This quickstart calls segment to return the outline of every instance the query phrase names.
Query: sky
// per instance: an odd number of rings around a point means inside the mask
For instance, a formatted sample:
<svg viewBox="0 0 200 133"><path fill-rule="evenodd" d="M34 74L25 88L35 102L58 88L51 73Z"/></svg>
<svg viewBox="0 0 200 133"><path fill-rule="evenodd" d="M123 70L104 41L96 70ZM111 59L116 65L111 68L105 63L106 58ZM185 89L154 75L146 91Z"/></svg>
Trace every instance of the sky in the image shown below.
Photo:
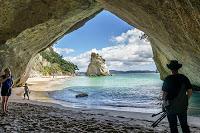
<svg viewBox="0 0 200 133"><path fill-rule="evenodd" d="M95 52L100 54L106 61L107 66L111 70L118 70L122 71L137 70L156 70L156 68L152 58L153 54L152 55L152 50L150 44L147 40L140 40L139 38L143 33L143 32L133 27L122 20L113 14L107 11L103 11L89 21L82 27L66 35L58 41L56 43L53 47L55 51L62 55L65 60L70 61L78 66L79 70L83 72L86 71L90 60L90 56L91 52Z"/></svg>

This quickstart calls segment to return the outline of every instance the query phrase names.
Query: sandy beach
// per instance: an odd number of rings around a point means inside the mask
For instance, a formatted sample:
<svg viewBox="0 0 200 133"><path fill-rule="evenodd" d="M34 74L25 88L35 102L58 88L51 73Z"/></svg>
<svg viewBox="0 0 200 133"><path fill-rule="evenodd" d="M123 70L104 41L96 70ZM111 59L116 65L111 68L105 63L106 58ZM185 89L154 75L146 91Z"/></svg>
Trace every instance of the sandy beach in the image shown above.
<svg viewBox="0 0 200 133"><path fill-rule="evenodd" d="M161 122L158 127L152 129L151 125L157 118L152 118L151 115L153 114L145 113L136 113L132 112L116 111L96 109L75 108L65 107L61 105L56 101L48 97L47 91L58 89L62 89L63 82L71 77L65 77L49 78L32 78L27 81L29 85L31 92L30 100L23 100L23 87L13 88L13 93L10 100L9 113L7 116L0 115L1 120L0 125L0 132L41 132L55 132L80 133L99 133L103 132L110 133L154 133L164 133L169 131L168 124L166 119ZM190 116L188 121L191 128L192 133L200 133L200 118Z"/></svg>

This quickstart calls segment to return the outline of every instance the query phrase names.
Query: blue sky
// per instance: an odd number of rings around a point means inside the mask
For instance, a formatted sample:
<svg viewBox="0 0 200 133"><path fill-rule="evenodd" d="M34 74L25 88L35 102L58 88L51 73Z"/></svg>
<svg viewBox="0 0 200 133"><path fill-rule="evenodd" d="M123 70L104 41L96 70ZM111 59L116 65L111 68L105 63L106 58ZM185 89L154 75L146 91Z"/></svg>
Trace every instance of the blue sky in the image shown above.
<svg viewBox="0 0 200 133"><path fill-rule="evenodd" d="M133 27L127 24L127 23L120 19L118 17L107 11L102 11L101 13L96 16L91 20L87 22L84 26L73 32L65 36L61 39L59 40L55 46L55 47L64 48L70 48L76 50L72 53L69 54L72 55L77 55L81 53L89 50L95 48L99 49L102 48L112 45L113 45L111 39L113 36L117 36L126 31L133 28Z"/></svg>
<svg viewBox="0 0 200 133"><path fill-rule="evenodd" d="M153 56L150 44L148 41L139 39L139 36L143 34L143 32L131 26L116 16L111 13L107 11L103 11L89 21L82 27L71 33L66 35L57 42L53 47L55 51L63 55L64 59L71 61L79 67L80 71L86 71L89 61L91 52L95 52L100 54L106 59L106 63L109 69L116 70L156 70L152 57Z"/></svg>

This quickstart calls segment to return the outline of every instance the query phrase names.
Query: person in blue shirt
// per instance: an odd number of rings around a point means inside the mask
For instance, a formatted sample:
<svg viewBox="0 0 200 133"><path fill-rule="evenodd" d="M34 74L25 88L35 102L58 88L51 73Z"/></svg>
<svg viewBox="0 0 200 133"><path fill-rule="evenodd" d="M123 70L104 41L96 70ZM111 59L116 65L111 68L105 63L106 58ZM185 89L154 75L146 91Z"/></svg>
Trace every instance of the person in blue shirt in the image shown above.
<svg viewBox="0 0 200 133"><path fill-rule="evenodd" d="M179 74L178 71L182 66L182 64L178 63L179 62L175 60L171 60L169 65L168 63L167 66L171 71L172 74L167 76L164 80L162 88L163 93L163 97L162 97L164 105L165 108L164 108L167 113L167 116L170 128L171 133L178 133L177 124L177 119L178 117L182 130L183 133L190 133L190 130L187 121L187 115L188 105L188 101L192 94L192 86L189 79L184 75L183 74Z"/></svg>
<svg viewBox="0 0 200 133"><path fill-rule="evenodd" d="M11 91L13 84L13 82L10 69L8 68L7 67L4 71L4 75L2 75L0 79L1 84L1 88L2 104L2 109L4 114L6 114L8 111L8 101L10 94L11 96Z"/></svg>

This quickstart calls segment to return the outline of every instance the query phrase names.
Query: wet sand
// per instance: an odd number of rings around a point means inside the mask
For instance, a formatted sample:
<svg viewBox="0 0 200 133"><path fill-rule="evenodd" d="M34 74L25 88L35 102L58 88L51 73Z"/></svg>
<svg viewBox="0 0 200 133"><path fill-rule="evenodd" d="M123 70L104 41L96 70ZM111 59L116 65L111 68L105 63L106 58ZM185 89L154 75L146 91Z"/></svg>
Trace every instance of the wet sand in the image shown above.
<svg viewBox="0 0 200 133"><path fill-rule="evenodd" d="M0 132L36 132L45 133L50 132L77 133L88 132L86 133L101 132L119 133L126 132L131 133L140 132L144 132L149 133L155 131L151 128L141 126L142 121L131 119L124 118L120 117L114 117L99 113L100 114L95 114L87 112L86 113L79 111L57 108L50 106L43 106L34 104L26 103L18 103L12 102L10 106L10 111L8 116L1 116L0 127ZM166 132L164 131L154 130L157 132ZM151 124L150 122L146 122L147 123Z"/></svg>
<svg viewBox="0 0 200 133"><path fill-rule="evenodd" d="M30 85L31 95L30 100L23 100L23 88L13 88L13 92L12 96L10 100L9 111L8 116L0 115L1 120L0 123L0 133L3 132L40 132L40 133L45 132L82 133L104 133L102 132L111 133L154 133L152 132L160 133L169 132L168 124L166 119L161 122L158 127L152 129L151 124L158 118L152 118L151 115L153 114L143 113L127 112L95 109L73 108L65 107L56 103L53 99L49 98L47 91L49 91L62 88L62 85L66 79L60 78L53 79L49 78L45 79L29 79L28 84ZM192 133L200 133L200 118L196 117L189 117L189 123L191 127Z"/></svg>

